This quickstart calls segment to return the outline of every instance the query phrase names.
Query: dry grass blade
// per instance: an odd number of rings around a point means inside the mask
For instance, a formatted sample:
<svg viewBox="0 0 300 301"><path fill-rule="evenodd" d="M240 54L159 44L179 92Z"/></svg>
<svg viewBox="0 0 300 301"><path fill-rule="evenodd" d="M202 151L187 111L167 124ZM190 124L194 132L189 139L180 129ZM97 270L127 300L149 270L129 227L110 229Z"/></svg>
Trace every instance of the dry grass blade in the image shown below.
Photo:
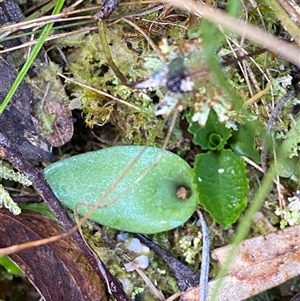
<svg viewBox="0 0 300 301"><path fill-rule="evenodd" d="M113 96L107 93L94 88L79 82L67 77L60 73L57 73L57 75L63 78L68 81L76 84L90 90L105 96L114 100L120 103L124 104L137 110L138 111L142 110L141 109L119 98Z"/></svg>
<svg viewBox="0 0 300 301"><path fill-rule="evenodd" d="M300 12L299 10L300 8L295 5L294 1L280 0L277 1L280 3L280 4L289 15L291 19L291 21L298 22L296 23L300 24Z"/></svg>
<svg viewBox="0 0 300 301"><path fill-rule="evenodd" d="M95 7L91 8L86 8L74 11L68 11L62 12L58 14L40 17L32 20L28 20L16 23L17 24L11 24L1 27L0 28L0 33L5 33L7 32L12 33L17 31L36 27L40 27L53 22L63 22L67 20L69 21L72 20L91 19L91 16L80 16L72 18L66 18L72 15L90 11L95 9Z"/></svg>
<svg viewBox="0 0 300 301"><path fill-rule="evenodd" d="M75 30L70 33L70 32L55 34L48 36L45 40L45 41L49 41L61 38L69 35L72 34L74 35L78 33L82 33L86 32L87 33L97 29L97 27L90 27L88 28L83 28L75 31ZM30 41L22 43L22 44L17 46L5 49L0 51L0 54L7 53L16 50L31 46L36 44L37 40L38 39L35 39Z"/></svg>
<svg viewBox="0 0 300 301"><path fill-rule="evenodd" d="M298 26L293 22L298 19L296 18L297 14L298 13L289 11L291 15L288 15L288 11L287 13L276 0L267 0L267 2L272 9L275 13L277 17L285 28L286 28L289 33L294 39L298 46L300 46L300 30ZM281 0L281 4L287 4L286 2L282 1ZM289 9L289 6L285 5L285 9Z"/></svg>
<svg viewBox="0 0 300 301"><path fill-rule="evenodd" d="M300 64L299 48L293 46L287 43L282 41L270 34L266 33L260 29L252 25L240 22L238 19L231 16L225 13L218 9L213 10L209 7L202 5L191 0L187 0L183 2L179 0L163 0L163 2L169 3L178 7L182 9L203 17L213 23L218 24L224 27L224 28L251 40L266 47L269 50L279 54L295 64L298 65Z"/></svg>

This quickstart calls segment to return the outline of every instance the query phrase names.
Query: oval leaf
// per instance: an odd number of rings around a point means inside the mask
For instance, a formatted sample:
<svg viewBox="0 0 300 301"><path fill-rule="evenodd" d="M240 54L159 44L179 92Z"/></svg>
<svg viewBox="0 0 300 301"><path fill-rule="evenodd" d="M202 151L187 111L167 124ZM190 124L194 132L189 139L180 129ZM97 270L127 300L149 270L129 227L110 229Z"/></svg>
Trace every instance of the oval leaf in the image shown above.
<svg viewBox="0 0 300 301"><path fill-rule="evenodd" d="M145 177L126 193L125 191L152 163L161 150L157 148L148 147L121 182L102 204L102 208L98 208L93 214L91 219L99 223L113 228L130 232L147 233L155 233L168 230L177 227L186 221L196 209L198 199L196 187L193 181L193 172L190 166L178 156L167 151L163 151L162 156L156 165L147 173ZM80 215L85 215L93 204L97 203L104 194L123 172L128 165L135 159L145 147L139 146L119 146L75 156L53 164L45 170L45 177L60 201L68 208L74 210L75 206L77 211ZM176 194L180 187L188 189L192 194L185 200L178 198ZM114 203L104 208L103 206L116 198Z"/></svg>
<svg viewBox="0 0 300 301"><path fill-rule="evenodd" d="M244 209L246 205L246 196L248 188L248 181L246 177L246 170L244 161L230 150L223 150L219 152L210 152L197 155L194 169L195 175L195 182L197 183L199 195L199 203L210 213L213 218L225 228L229 227L233 223L237 220L240 214Z"/></svg>

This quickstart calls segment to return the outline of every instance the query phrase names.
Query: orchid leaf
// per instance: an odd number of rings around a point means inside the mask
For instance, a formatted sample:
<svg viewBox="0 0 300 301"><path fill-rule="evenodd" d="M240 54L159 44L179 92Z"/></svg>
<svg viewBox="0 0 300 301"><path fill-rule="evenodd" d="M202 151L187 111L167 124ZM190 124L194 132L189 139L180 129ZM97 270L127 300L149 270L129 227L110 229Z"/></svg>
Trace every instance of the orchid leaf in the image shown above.
<svg viewBox="0 0 300 301"><path fill-rule="evenodd" d="M63 205L72 210L76 209L79 214L83 216L97 203L106 192L116 181L133 160L137 159L136 163L131 167L126 175L93 214L90 218L99 223L115 229L131 232L144 233L153 233L165 231L182 225L195 211L198 199L197 192L193 179L193 172L190 166L178 156L167 151L162 151L158 148L149 147L138 157L144 147L140 146L118 146L74 156L53 164L45 169L45 177L56 195ZM137 184L133 183L148 169L149 171ZM152 164L161 153L161 158L152 168ZM186 196L179 194L182 190L186 192Z"/></svg>

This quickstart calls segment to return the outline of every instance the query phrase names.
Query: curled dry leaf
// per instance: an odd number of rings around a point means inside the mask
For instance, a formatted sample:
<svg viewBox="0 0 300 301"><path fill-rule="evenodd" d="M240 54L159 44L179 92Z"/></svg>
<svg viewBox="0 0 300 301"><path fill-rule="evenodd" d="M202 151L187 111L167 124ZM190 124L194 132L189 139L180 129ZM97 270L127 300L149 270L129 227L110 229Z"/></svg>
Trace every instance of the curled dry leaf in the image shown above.
<svg viewBox="0 0 300 301"><path fill-rule="evenodd" d="M66 300L79 301L83 300L87 301L106 300L105 290L102 283L98 277L90 267L85 259L69 237L46 245L42 245L35 248L25 249L9 256L23 270L28 278L38 290L46 301ZM6 210L0 209L0 248L57 235L63 233L57 222L39 214L27 211L23 211L20 216L14 216Z"/></svg>
<svg viewBox="0 0 300 301"><path fill-rule="evenodd" d="M218 301L238 301L243 300L271 288L279 285L296 276L300 275L300 226L295 226L266 235L255 237L244 241L240 246L238 252L230 266L229 272L222 283L222 287L218 293ZM231 250L231 245L216 249L212 253L212 257L222 266L223 266L227 256ZM182 296L182 301L199 301L199 287L188 289ZM209 295L211 295L216 286L216 280L209 281Z"/></svg>

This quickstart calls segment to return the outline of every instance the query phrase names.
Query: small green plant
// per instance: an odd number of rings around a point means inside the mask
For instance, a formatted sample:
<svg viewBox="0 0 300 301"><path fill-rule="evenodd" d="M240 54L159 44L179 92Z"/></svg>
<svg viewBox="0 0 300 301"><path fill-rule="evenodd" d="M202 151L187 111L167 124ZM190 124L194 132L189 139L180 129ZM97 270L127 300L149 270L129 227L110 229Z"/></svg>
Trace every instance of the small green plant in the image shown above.
<svg viewBox="0 0 300 301"><path fill-rule="evenodd" d="M19 215L21 213L21 209L19 207L13 200L5 188L0 183L0 208L4 207L3 206L15 215Z"/></svg>
<svg viewBox="0 0 300 301"><path fill-rule="evenodd" d="M280 209L278 206L275 212L276 215L281 216L282 216L282 220L280 222L280 228L283 229L287 226L292 226L296 225L300 223L300 214L299 216L300 208L300 204L299 191L297 191L298 195L288 198L289 202L289 205L283 209Z"/></svg>
<svg viewBox="0 0 300 301"><path fill-rule="evenodd" d="M225 147L228 145L238 150L240 155L245 155L249 154L252 156L257 157L254 147L254 133L249 132L247 138L249 139L247 145L243 144L240 140L230 140L233 130L226 127L219 122L217 114L212 110L209 115L205 128L201 128L198 123L192 122L193 111L188 114L189 130L194 136L194 143L199 145L208 152L199 154L196 157L194 168L194 182L196 183L199 196L199 203L210 213L213 218L225 228L227 228L237 220L247 204L246 197L248 189L248 181L246 175L246 167L242 158L234 153L231 149Z"/></svg>

